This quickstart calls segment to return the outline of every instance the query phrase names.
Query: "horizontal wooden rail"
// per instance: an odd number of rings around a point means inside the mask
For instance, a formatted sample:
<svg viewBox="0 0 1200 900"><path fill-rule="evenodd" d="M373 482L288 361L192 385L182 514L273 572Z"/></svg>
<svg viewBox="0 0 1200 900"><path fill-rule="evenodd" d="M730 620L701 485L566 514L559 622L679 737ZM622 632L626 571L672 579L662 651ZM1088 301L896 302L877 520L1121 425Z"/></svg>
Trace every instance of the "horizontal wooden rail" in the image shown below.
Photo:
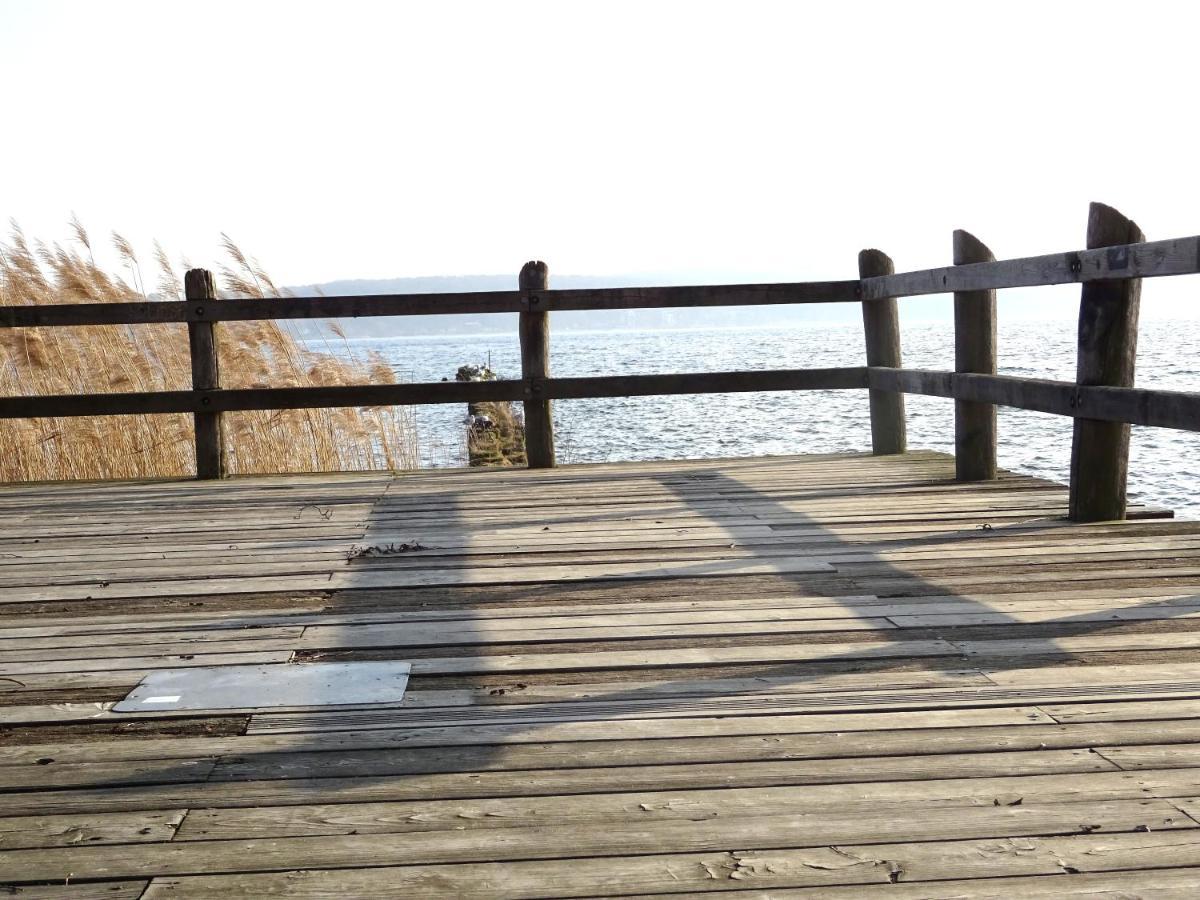
<svg viewBox="0 0 1200 900"><path fill-rule="evenodd" d="M962 291L973 291L1182 275L1200 273L1200 235L1182 238L1023 258L945 267L864 279L861 283L863 300L871 300Z"/></svg>
<svg viewBox="0 0 1200 900"><path fill-rule="evenodd" d="M546 381L540 387L549 399L578 399L610 397L768 391L790 391L832 389L863 389L867 387L867 367L846 367L840 368L648 375L553 378Z"/></svg>
<svg viewBox="0 0 1200 900"><path fill-rule="evenodd" d="M287 388L267 388L8 397L0 398L0 418L70 417L100 415L233 412L237 411L334 407L438 404L521 400L538 394L548 399L570 399L677 394L867 388L867 367L845 368L566 378Z"/></svg>
<svg viewBox="0 0 1200 900"><path fill-rule="evenodd" d="M0 398L0 418L59 417L142 414L225 412L248 410L459 403L516 400L525 396L526 384L520 380L481 382L448 382L283 388L221 389L213 390L8 397Z"/></svg>
<svg viewBox="0 0 1200 900"><path fill-rule="evenodd" d="M1077 418L1195 431L1200 431L1200 393L1099 386L1083 386L1076 383L998 375L870 367L869 382L872 389L974 401Z"/></svg>
<svg viewBox="0 0 1200 900"><path fill-rule="evenodd" d="M727 306L849 302L857 300L858 280L832 282L553 290L544 292L505 291L240 299L225 299L203 304L176 301L9 306L0 306L0 327L18 327L143 324L179 322L438 315L515 313L526 311L601 311L646 308L687 308Z"/></svg>
<svg viewBox="0 0 1200 900"><path fill-rule="evenodd" d="M1200 235L1192 237L925 270L852 280L796 283L479 292L432 294L391 294L302 298L224 299L202 304L186 301L0 306L0 327L104 325L386 316L515 313L525 311L597 311L651 308L683 308L869 301L908 296L1200 273Z"/></svg>

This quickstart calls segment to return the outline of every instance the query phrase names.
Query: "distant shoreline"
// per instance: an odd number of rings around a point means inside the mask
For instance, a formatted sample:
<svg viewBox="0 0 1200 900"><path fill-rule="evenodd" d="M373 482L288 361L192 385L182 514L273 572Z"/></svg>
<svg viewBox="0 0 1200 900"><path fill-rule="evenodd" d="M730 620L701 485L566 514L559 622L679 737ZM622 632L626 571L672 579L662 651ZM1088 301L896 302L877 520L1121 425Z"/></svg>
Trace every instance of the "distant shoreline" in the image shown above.
<svg viewBox="0 0 1200 900"><path fill-rule="evenodd" d="M834 330L861 328L861 323L853 321L832 321L827 320L770 324L740 325L703 325L670 327L582 328L562 326L553 329L553 334L564 335L657 334L731 332L774 332L792 330ZM418 331L405 334L391 334L372 336L349 336L344 340L354 344L435 339L448 341L478 338L517 337L515 328L498 330L453 332L439 331ZM1074 324L1074 317L1066 315L1040 318L1024 317L1002 321L1002 326L1045 323ZM923 327L952 327L953 323L942 319L921 319L902 323L902 328ZM1167 322L1176 321L1195 321L1173 317L1158 318L1146 315L1145 321ZM301 336L306 343L317 340L325 340L324 336Z"/></svg>

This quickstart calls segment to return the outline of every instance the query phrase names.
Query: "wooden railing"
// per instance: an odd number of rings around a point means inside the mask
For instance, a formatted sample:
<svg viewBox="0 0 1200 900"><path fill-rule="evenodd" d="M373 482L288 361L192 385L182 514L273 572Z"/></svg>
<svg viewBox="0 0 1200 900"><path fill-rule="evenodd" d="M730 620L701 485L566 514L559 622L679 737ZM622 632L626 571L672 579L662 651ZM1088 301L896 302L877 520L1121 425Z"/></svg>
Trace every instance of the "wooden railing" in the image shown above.
<svg viewBox="0 0 1200 900"><path fill-rule="evenodd" d="M270 299L218 299L210 272L194 269L187 274L184 301L0 307L0 328L185 322L189 328L193 390L144 393L0 397L0 418L173 413L194 414L198 478L216 478L224 474L221 413L240 410L451 403L515 400L524 402L527 452L531 468L556 465L551 402L557 399L753 391L868 389L873 451L879 454L905 451L904 393L954 398L957 478L966 481L996 477L996 405L1074 417L1070 482L1070 517L1086 521L1124 518L1130 423L1200 431L1200 394L1132 388L1141 278L1200 273L1200 236L1146 243L1136 225L1108 206L1091 205L1085 250L997 262L982 243L962 230L954 233L952 267L895 274L891 259L876 249L859 254L859 279L827 282L639 288L550 290L545 263L526 263L515 291ZM565 378L549 376L549 312L567 310L606 310L837 302L860 302L865 322L866 367ZM498 313L518 312L523 376L518 380L228 390L220 388L215 322L247 320ZM1077 380L1071 383L996 375L996 289L1081 283ZM953 292L955 303L955 371L901 369L897 298Z"/></svg>

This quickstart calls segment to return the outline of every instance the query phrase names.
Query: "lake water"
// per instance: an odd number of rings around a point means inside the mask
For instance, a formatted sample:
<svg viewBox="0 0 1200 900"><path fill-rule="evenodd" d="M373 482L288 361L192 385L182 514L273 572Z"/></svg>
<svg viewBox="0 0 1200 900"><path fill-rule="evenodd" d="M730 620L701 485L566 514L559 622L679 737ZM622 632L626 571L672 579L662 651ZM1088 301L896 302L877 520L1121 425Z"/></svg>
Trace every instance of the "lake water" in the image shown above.
<svg viewBox="0 0 1200 900"><path fill-rule="evenodd" d="M559 458L566 463L666 458L700 458L870 450L867 392L848 390L555 401L554 414ZM615 375L781 368L806 368L863 365L865 353L861 325L805 325L784 328L613 332L552 332L551 371L562 376ZM1200 517L1200 434L1149 428L1132 429L1129 497L1169 507L1190 518ZM520 377L518 345L515 333L357 341L356 348L380 351L402 380L435 381L452 376L460 364L489 362L500 378ZM1067 480L1072 428L1069 418L1001 408L998 415L1000 465L1062 482ZM1200 321L1144 321L1139 334L1137 386L1200 391ZM1006 374L1074 381L1075 331L1072 322L1002 322L999 329L999 371ZM465 465L464 406L425 406L415 409L424 466ZM907 396L909 447L953 451L953 400ZM953 368L953 332L949 323L902 326L904 365L915 368Z"/></svg>

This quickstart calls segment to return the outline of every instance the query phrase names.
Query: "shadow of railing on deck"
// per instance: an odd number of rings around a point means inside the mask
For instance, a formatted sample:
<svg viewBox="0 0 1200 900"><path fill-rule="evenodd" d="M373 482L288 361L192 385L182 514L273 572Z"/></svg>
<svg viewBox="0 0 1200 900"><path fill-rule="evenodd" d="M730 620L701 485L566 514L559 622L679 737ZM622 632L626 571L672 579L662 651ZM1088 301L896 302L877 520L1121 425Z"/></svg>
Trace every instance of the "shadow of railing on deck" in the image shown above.
<svg viewBox="0 0 1200 900"><path fill-rule="evenodd" d="M1080 664L1103 650L1065 651L1057 642L1060 638L1147 630L1142 621L1101 619L1094 610L1028 622L975 594L1021 595L1020 584L977 591L958 591L934 577L920 575L879 554L888 550L990 542L1008 535L1031 537L1062 526L1059 520L990 524L988 512L980 512L979 521L948 524L944 534L891 541L878 551L837 533L827 521L792 510L775 492L762 491L724 473L716 463L703 477L632 474L588 475L588 482L611 488L611 499L620 501L623 486L652 484L665 489L701 524L716 525L747 518L784 521L793 529L803 527L819 540L811 546L732 541L732 547L750 552L743 562L771 564L782 554L828 560L837 569L838 557L854 556L854 566L872 565L880 567L861 580L843 571L755 576L766 598L799 591L862 618L883 619L878 602L855 601L878 582L889 583L894 605L918 605L921 598L938 598L960 616L985 615L990 621L971 624L857 631L818 631L810 622L798 621L794 630L772 634L693 638L658 638L649 626L639 638L595 638L592 648L652 650L694 644L736 646L774 644L808 645L819 651L804 661L703 663L660 668L652 685L613 683L613 670L596 661L593 668L539 675L536 670L453 677L416 675L413 691L447 688L505 692L490 708L503 721L498 705L522 702L522 684L540 680L578 684L590 703L659 702L663 714L699 680L720 680L722 697L761 695L764 684L777 691L836 673L857 672L877 674L879 687L888 687L888 673L909 669L932 672L995 671ZM613 592L661 594L669 582L681 589L720 591L727 563L685 560L650 581L536 583L465 588L451 586L434 591L441 599L457 594L465 612L456 638L461 656L484 658L505 653L568 653L585 642L562 641L555 648L519 638L501 646L480 619L469 618L472 597L494 607L516 601L535 606L539 597L595 595L596 603L614 603ZM575 521L610 521L666 515L679 507L650 502L641 508L601 514L564 512L536 524L557 526ZM434 506L465 524L472 504L468 488L436 494ZM415 659L452 656L444 646L379 648L382 655ZM1022 641L1020 652L1005 652L1002 644L978 655L964 652L963 641ZM790 492L805 500L863 495L855 489L825 488ZM440 601L423 588L394 588L394 596L438 607ZM1140 607L1161 609L1166 618L1194 611L1177 597ZM954 482L926 481L904 485L934 491ZM712 601L712 608L739 609L737 599ZM390 728L420 727L420 719L407 717ZM732 515L742 504L756 509L752 516ZM403 533L420 540L421 528L410 524ZM529 487L535 492L551 480L544 475ZM334 650L333 658L353 658L360 653ZM564 603L558 615L572 616L574 603ZM1028 705L1029 701L996 701L993 705ZM566 563L575 552L552 551ZM700 493L683 489L700 484L710 489ZM629 601L627 612L637 613L637 601ZM832 645L829 654L819 653L821 643ZM477 629L480 640L472 644L470 630ZM465 555L459 561L468 566L472 557ZM536 703L537 689L527 690Z"/></svg>
<svg viewBox="0 0 1200 900"><path fill-rule="evenodd" d="M656 638L647 626L647 638L598 641L611 649L723 643L730 646L780 644L809 645L817 652L804 661L709 664L660 668L652 684L620 683L602 665L540 680L576 683L597 708L577 715L576 722L677 714L680 718L703 717L710 713L677 709L688 697L751 697L847 672L866 672L887 687L889 674L908 669L933 672L996 671L1086 662L1086 654L1062 650L1055 640L1068 635L1092 635L1139 629L1138 622L1097 620L1094 613L1065 614L1041 623L1025 623L979 596L922 575L841 533L827 520L791 509L788 499L827 500L856 493L835 489L767 491L727 474L716 461L697 478L666 473L592 473L587 478L617 504L649 485L646 502L600 515L568 509L538 522L538 526L584 520L614 522L685 511L687 522L729 528L731 522L777 520L793 531L804 528L811 543L731 543L749 552L744 562L772 564L782 552L829 560L837 570L837 557L853 555L856 566L878 566L861 580L848 571L708 577L725 564L683 559L667 578L572 582L383 588L367 603L353 576L332 596L329 614L350 614L374 607L384 622L392 600L397 622L416 623L423 610L461 608L455 652L465 660L520 652L570 652L572 641L551 649L528 642L497 645L479 610L566 596L560 615L571 616L578 600L617 603L636 613L640 597L658 594L664 600L738 585L767 599L801 593L856 616L879 619L879 603L854 599L870 593L871 583L887 582L896 605L936 596L963 615L987 614L994 623L981 626L818 633L799 621L794 632L720 638ZM451 776L503 767L510 742L536 743L546 723L503 718L502 706L521 702L523 692L512 683L539 679L534 671L413 677L413 694L439 690L472 691L479 700L495 689L509 692L487 704L505 726L505 742L469 744L441 753L426 740L418 754L406 754L403 732L416 734L443 723L411 711L344 734L305 732L287 734L272 748L226 755L206 782L194 783L194 769L164 767L159 775L179 797L177 806L292 806L305 803L421 799L420 791L407 791L405 778L442 774ZM369 532L387 539L413 539L436 548L435 523L444 534L461 533L469 549L473 510L492 479L483 473L478 480L446 479L456 487L406 495L401 477L373 508ZM1032 536L1060 526L1054 519L1039 523L1019 519L1011 526L998 521L985 536L974 521L946 525L946 533L886 542L885 548L962 545L1010 534ZM339 637L356 638L367 625L333 626L325 658L360 658L364 655L416 660L454 656L444 644L382 646L372 651L338 649ZM1026 642L1020 653L967 657L956 642L972 637ZM112 795L111 809L134 808L148 787L117 779L81 785L86 790L123 788ZM507 795L470 780L442 790L448 799ZM259 781L260 785L211 803L203 798L216 782ZM636 780L638 760L620 787L607 786L602 792L671 790ZM1146 606L1181 615L1197 608L1179 602L1183 592ZM945 641L944 652L905 655L915 641ZM565 752L557 757L562 770L589 765ZM535 495L559 476L531 478L528 490ZM712 600L713 608L741 609L736 598ZM1035 706L1035 701L997 699L994 706ZM935 491L952 481L913 482ZM1022 593L1015 584L985 593ZM363 589L373 566L359 566ZM567 794L600 789L575 784ZM567 563L578 551L556 551ZM707 681L712 690L696 692L697 681ZM353 777L353 784L327 781L333 777ZM93 808L108 808L96 793ZM463 554L458 562L471 566L472 555ZM660 488L672 502L654 499ZM631 704L627 714L611 704ZM644 537L630 542L644 549Z"/></svg>

